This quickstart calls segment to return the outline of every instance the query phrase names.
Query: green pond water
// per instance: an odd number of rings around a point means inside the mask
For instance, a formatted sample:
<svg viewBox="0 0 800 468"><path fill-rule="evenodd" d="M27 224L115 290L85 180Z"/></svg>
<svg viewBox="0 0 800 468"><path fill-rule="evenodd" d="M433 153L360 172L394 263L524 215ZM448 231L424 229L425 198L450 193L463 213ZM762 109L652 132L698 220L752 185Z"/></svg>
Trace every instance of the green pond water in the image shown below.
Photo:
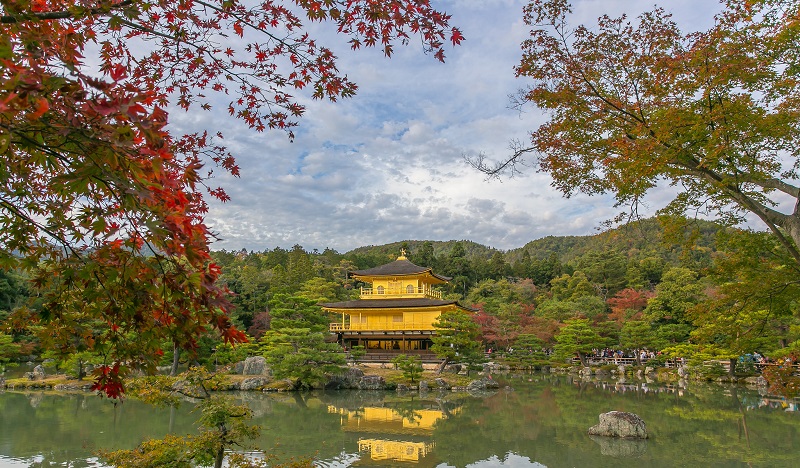
<svg viewBox="0 0 800 468"><path fill-rule="evenodd" d="M742 387L690 384L687 388L665 387L656 383L587 382L560 376L538 374L497 379L512 388L481 396L452 393L407 394L347 391L276 394L248 393L234 395L252 407L263 434L256 445L281 457L313 457L318 467L375 466L464 467L665 467L755 466L764 467L800 466L800 409L795 402L785 402ZM145 438L192 432L196 416L189 402L175 408L157 409L131 399L116 405L91 394L24 393L10 391L0 392L0 467L102 466L93 455L99 449L131 448ZM587 429L598 422L598 414L612 410L630 411L642 416L652 437L645 441L614 440L588 437Z"/></svg>

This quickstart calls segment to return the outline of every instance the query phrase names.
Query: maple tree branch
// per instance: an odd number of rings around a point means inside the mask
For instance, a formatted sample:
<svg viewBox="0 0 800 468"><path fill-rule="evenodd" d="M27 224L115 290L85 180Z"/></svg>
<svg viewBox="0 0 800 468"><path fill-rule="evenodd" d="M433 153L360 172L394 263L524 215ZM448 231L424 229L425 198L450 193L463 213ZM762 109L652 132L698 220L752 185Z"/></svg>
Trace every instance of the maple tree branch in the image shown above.
<svg viewBox="0 0 800 468"><path fill-rule="evenodd" d="M477 156L473 158L465 155L464 158L465 162L475 169L486 174L488 179L497 179L509 169L511 172L510 177L521 173L516 167L524 155L536 151L531 147L525 147L518 141L514 139L509 146L513 153L510 158L505 158L491 167L486 162L486 158L485 154L481 153Z"/></svg>
<svg viewBox="0 0 800 468"><path fill-rule="evenodd" d="M124 216L133 232L135 232L151 252L153 252L162 274L166 274L167 269L161 260L166 257L158 254L158 251L141 231L140 223L132 218L129 211L125 211ZM41 151L54 157L66 165L70 165L73 160L49 146L41 144L21 132L17 132L7 126L3 125L7 130L25 140L27 144L37 148ZM117 185L102 177L95 175L91 179L106 187L109 194L118 204L122 205L123 201L120 194L121 190ZM35 223L34 224L71 251L76 258L83 259L66 240L56 235ZM82 154L75 153L79 157L83 157L103 172L107 172L108 168L94 159L92 151L86 149ZM134 197L133 200L137 207L146 211L147 209L138 198ZM98 282L105 291L106 289L104 283L100 278L96 277ZM102 140L89 138L96 143L108 144ZM111 302L116 302L114 298L109 295ZM77 145L84 147L77 141L72 142ZM26 217L29 222L33 222L30 218Z"/></svg>
<svg viewBox="0 0 800 468"><path fill-rule="evenodd" d="M292 45L285 40L276 36L265 29L260 27L245 19L240 15L233 12L230 12L201 0L195 0L198 4L202 5L219 13L227 14L249 27L266 35L273 40L285 46L294 53L302 57L308 63L314 61L307 57L298 50L296 46Z"/></svg>
<svg viewBox="0 0 800 468"><path fill-rule="evenodd" d="M5 24L12 24L31 19L46 21L53 20L73 18L75 14L69 11L50 11L46 12L30 12L19 15L21 16L11 15L4 15L0 17L0 23ZM121 2L109 5L103 8L93 8L88 10L88 15L108 15L111 10L120 9L133 4L133 0L123 0Z"/></svg>
<svg viewBox="0 0 800 468"><path fill-rule="evenodd" d="M800 251L780 228L786 226L789 216L773 209L758 202L746 194L736 185L726 182L722 176L702 165L699 161L692 157L687 157L684 162L674 161L675 164L688 173L706 180L713 186L727 193L734 201L760 218L770 229L793 258L800 264Z"/></svg>
<svg viewBox="0 0 800 468"><path fill-rule="evenodd" d="M639 123L646 124L645 120L641 119L633 113L615 104L603 95L591 80L587 76L583 67L578 67L577 73L579 79L587 85L593 94L607 105L618 112L620 117L627 121L629 120L623 117L628 116L634 123L638 122ZM575 59L574 55L567 39L567 36L562 29L555 27L557 25L552 25L557 33L560 41L563 47L563 50L572 63L578 63Z"/></svg>
<svg viewBox="0 0 800 468"><path fill-rule="evenodd" d="M178 46L182 43L195 51L208 57L213 63L220 63L221 61L216 55L201 43L190 41L185 38L174 36L128 20L120 18L120 23L125 25L133 29L165 39L174 42ZM257 72L247 73L233 71L232 67L228 66L225 72L227 77L233 81L237 82L243 86L250 83L249 78L267 82L271 81L258 76ZM275 37L262 29L259 29L254 25L248 23L248 25L263 32L275 40L286 46L294 53L302 57L305 63L312 63L313 61L300 52L293 46L282 40ZM291 112L290 106L286 105L282 105L278 102L270 99L264 91L259 89L258 93L271 113L274 105ZM172 70L178 68L177 64L173 64L170 68Z"/></svg>
<svg viewBox="0 0 800 468"><path fill-rule="evenodd" d="M202 47L198 45L187 41L183 38L181 38L157 31L153 29L140 24L135 23L129 20L123 18L119 18L120 23L128 26L133 29L134 29L178 43L183 42L190 45L196 49Z"/></svg>
<svg viewBox="0 0 800 468"><path fill-rule="evenodd" d="M83 258L66 239L36 221L21 210L12 202L0 196L0 207L1 207L10 212L16 217L29 223L37 229L43 232L53 239L56 240L75 257L82 260Z"/></svg>
<svg viewBox="0 0 800 468"><path fill-rule="evenodd" d="M800 187L795 186L777 178L759 179L748 177L738 177L738 180L744 183L750 183L766 189L774 189L797 198L800 198Z"/></svg>

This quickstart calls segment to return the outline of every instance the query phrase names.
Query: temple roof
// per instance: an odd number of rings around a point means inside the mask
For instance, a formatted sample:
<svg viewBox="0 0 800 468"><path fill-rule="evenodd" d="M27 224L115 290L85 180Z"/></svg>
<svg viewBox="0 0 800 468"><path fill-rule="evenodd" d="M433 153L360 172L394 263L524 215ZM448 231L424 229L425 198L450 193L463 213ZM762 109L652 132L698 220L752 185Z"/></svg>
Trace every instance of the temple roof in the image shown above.
<svg viewBox="0 0 800 468"><path fill-rule="evenodd" d="M430 267L422 267L414 264L402 256L396 261L369 269L351 271L350 274L356 276L368 277L391 276L401 276L427 274L444 282L449 282L452 278L436 274L432 272Z"/></svg>
<svg viewBox="0 0 800 468"><path fill-rule="evenodd" d="M329 303L321 303L320 306L333 309L374 309L431 307L449 305L455 305L462 309L473 310L462 306L456 301L441 300L426 298L405 298L403 299L379 299L357 300Z"/></svg>

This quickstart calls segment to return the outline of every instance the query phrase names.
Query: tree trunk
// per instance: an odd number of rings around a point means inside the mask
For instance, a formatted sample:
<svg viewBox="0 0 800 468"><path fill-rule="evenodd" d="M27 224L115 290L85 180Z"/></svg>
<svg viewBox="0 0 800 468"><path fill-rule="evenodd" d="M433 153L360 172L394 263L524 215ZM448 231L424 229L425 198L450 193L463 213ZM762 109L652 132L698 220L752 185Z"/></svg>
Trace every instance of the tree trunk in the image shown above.
<svg viewBox="0 0 800 468"><path fill-rule="evenodd" d="M174 377L178 374L178 370L180 355L180 348L176 345L178 344L174 344L173 357L173 361L171 369L169 375Z"/></svg>
<svg viewBox="0 0 800 468"><path fill-rule="evenodd" d="M222 466L224 459L224 444L220 444L220 446L217 451L215 461L214 467L217 468L222 468Z"/></svg>
<svg viewBox="0 0 800 468"><path fill-rule="evenodd" d="M223 422L216 427L219 429L219 446L216 453L215 460L214 468L221 468L224 460L224 456L225 446L231 442L227 438L228 431L227 427Z"/></svg>
<svg viewBox="0 0 800 468"><path fill-rule="evenodd" d="M435 375L440 375L444 370L446 366L449 362L449 358L445 358L436 370Z"/></svg>
<svg viewBox="0 0 800 468"><path fill-rule="evenodd" d="M576 351L577 354L580 362L583 367L588 367L588 365L586 362L584 354L579 351Z"/></svg>

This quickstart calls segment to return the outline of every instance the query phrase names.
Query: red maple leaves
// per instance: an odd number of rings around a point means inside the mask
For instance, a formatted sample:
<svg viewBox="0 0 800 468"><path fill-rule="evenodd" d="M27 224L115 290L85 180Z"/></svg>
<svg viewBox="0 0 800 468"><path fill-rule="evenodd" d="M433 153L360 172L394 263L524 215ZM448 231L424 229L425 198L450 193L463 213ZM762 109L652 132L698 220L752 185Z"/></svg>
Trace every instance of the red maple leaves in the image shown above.
<svg viewBox="0 0 800 468"><path fill-rule="evenodd" d="M390 56L393 42L407 43L410 34L419 34L426 50L443 61L443 42L460 43L464 36L448 24L450 17L433 9L427 0L295 0L296 7L277 0L248 3L237 0L158 0L146 3L133 0L44 0L4 3L0 47L0 147L6 165L0 190L0 268L26 268L41 292L42 305L36 311L20 310L8 323L38 323L43 345L66 353L87 348L116 364L97 368L95 389L115 398L122 394L122 368L154 366L166 341L191 350L200 334L214 331L230 344L246 341L246 336L231 324L226 290L216 284L221 270L210 262L209 243L213 236L202 219L207 210L204 193L224 201L230 199L222 188L207 186L214 165L238 177L239 168L218 134L203 132L178 136L167 131L167 107L214 109L212 97L228 96L227 112L259 131L274 127L290 133L305 109L291 93L308 88L314 98L334 100L353 95L358 87L338 71L335 54L304 32L298 8L312 21L330 20L357 45L380 46ZM103 79L83 61L88 45L95 44Z"/></svg>
<svg viewBox="0 0 800 468"><path fill-rule="evenodd" d="M96 367L93 373L95 381L91 388L92 391L96 391L105 395L110 398L116 399L121 398L124 392L123 375L124 377L120 363L118 362L111 366L103 365Z"/></svg>

